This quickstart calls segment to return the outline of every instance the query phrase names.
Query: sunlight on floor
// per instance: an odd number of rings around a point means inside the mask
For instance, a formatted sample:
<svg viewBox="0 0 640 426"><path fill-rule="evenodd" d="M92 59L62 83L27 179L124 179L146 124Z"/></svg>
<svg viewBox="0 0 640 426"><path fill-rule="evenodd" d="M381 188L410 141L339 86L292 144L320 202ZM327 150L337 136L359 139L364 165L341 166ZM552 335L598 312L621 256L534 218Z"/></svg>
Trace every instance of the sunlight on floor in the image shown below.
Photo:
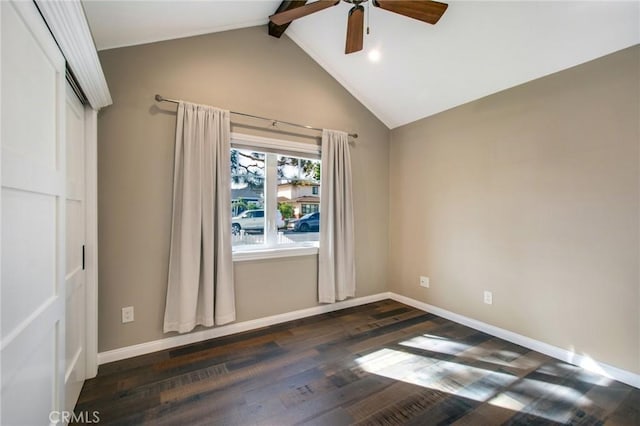
<svg viewBox="0 0 640 426"><path fill-rule="evenodd" d="M559 362L542 366L538 371L551 376L563 377L570 375L583 382L594 384L601 386L609 386L615 381L607 376L602 375L596 371L594 372L583 367Z"/></svg>
<svg viewBox="0 0 640 426"><path fill-rule="evenodd" d="M571 420L575 406L586 408L592 405L592 401L581 392L568 386L544 380L545 375L551 379L561 381L569 377L588 383L606 386L610 383L610 379L590 374L579 367L559 362L545 365L534 364L523 355L516 352L501 349L476 347L469 350L469 345L453 341L444 337L425 334L399 343L398 345L407 349L384 348L356 359L357 364L365 371L392 379L470 399L513 411L522 411L551 421L564 422ZM519 369L518 365L527 366L524 370L539 373L540 379L521 377L509 373ZM459 355L454 359L446 360L439 357L429 356L429 351L445 355ZM549 409L548 395L552 395L553 409ZM496 365L496 370L489 369L488 364ZM425 351L424 355L416 354L420 351ZM482 364L486 364L488 368L481 368ZM520 363L517 358L524 358Z"/></svg>
<svg viewBox="0 0 640 426"><path fill-rule="evenodd" d="M559 385L538 380L524 378L506 391L500 394L488 401L489 404L503 408L520 411L523 410L527 413L553 421L562 423L566 423L572 418L574 407L577 406L585 408L590 406L592 402L580 392L567 386ZM549 410L548 403L540 397L551 395L554 401L553 406L553 410Z"/></svg>
<svg viewBox="0 0 640 426"><path fill-rule="evenodd" d="M583 355L581 360L578 364L580 367L586 370L606 377L607 384L614 382L612 378L597 362L587 355Z"/></svg>
<svg viewBox="0 0 640 426"><path fill-rule="evenodd" d="M399 343L400 345L426 350L449 354L456 354L465 350L469 349L469 345L464 344L452 341L448 339L437 336L429 335L421 335Z"/></svg>
<svg viewBox="0 0 640 426"><path fill-rule="evenodd" d="M503 373L452 362L409 353L394 349L384 348L355 360L362 369L368 372L408 383L441 391L482 402L493 396L500 389L516 381L518 377Z"/></svg>

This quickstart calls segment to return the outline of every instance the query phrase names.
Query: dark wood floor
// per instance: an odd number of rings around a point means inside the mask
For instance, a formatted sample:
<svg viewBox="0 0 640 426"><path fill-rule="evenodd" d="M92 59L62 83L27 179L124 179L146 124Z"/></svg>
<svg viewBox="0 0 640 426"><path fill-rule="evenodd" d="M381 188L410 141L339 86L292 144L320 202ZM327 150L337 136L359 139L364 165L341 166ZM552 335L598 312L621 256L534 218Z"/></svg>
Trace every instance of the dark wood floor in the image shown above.
<svg viewBox="0 0 640 426"><path fill-rule="evenodd" d="M75 412L99 411L100 424L203 425L337 425L446 424L467 425L520 424L640 425L640 390L611 380L447 320L389 300L379 302L117 362L101 366L97 377L86 382Z"/></svg>

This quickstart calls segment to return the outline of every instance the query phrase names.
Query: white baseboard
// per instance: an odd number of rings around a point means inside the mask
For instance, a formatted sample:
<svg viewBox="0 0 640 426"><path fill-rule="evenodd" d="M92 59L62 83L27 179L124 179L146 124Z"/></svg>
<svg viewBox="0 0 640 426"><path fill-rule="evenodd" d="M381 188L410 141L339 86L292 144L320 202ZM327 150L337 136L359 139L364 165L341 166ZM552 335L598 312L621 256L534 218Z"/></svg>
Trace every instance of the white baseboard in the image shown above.
<svg viewBox="0 0 640 426"><path fill-rule="evenodd" d="M596 361L589 357L536 340L471 318L466 317L426 303L391 292L388 297L396 301L439 316L464 325L502 339L519 345L563 361L627 384L640 389L640 375L603 363Z"/></svg>
<svg viewBox="0 0 640 426"><path fill-rule="evenodd" d="M383 300L392 298L388 292L350 299L332 304L324 304L305 309L285 313L257 319L229 324L192 333L174 336L99 353L98 360L99 365L163 350L203 341L210 339L247 331L298 319L321 314Z"/></svg>
<svg viewBox="0 0 640 426"><path fill-rule="evenodd" d="M391 299L464 325L555 358L600 374L640 389L640 375L604 363L598 362L587 356L578 354L471 318L463 316L423 302L391 292L384 292L373 295L350 299L332 304L320 305L309 308L262 318L225 325L187 334L174 336L162 339L99 353L98 358L98 364L103 364L202 341L210 339L247 331L298 319L361 305L387 299Z"/></svg>

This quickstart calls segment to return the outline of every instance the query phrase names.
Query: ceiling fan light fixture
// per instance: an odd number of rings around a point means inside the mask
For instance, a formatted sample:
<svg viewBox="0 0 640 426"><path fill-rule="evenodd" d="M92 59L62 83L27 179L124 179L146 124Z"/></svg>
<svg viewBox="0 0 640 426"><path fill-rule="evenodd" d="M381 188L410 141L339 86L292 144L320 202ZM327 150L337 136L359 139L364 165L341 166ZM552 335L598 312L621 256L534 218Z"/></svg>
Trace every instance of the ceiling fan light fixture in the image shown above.
<svg viewBox="0 0 640 426"><path fill-rule="evenodd" d="M368 58L371 62L376 63L380 61L382 55L381 54L380 50L376 48L372 48L368 53Z"/></svg>
<svg viewBox="0 0 640 426"><path fill-rule="evenodd" d="M374 7L431 24L437 23L449 5L437 1L427 0L372 0L371 3ZM273 25L282 27L287 25L292 21L312 14L339 4L342 0L319 0L306 4L306 0L297 0L297 2L289 1L283 1L277 12L268 18L271 22L269 34L278 37L284 33L283 29L278 31L272 30ZM344 0L345 2L353 5L349 12L347 22L347 30L345 48L345 55L361 51L363 47L365 10L362 4L369 4L367 0ZM367 34L369 33L368 20L367 18ZM375 53L372 58L377 58Z"/></svg>

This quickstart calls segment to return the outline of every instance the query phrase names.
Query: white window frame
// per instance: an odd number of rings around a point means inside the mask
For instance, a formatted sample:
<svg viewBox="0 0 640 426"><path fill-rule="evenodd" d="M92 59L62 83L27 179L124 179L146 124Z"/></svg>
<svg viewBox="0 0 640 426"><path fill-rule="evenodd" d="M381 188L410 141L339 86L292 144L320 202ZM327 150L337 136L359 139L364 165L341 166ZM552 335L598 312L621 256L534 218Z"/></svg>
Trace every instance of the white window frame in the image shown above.
<svg viewBox="0 0 640 426"><path fill-rule="evenodd" d="M233 247L233 262L286 257L299 256L317 255L319 248L318 242L306 242L293 245L277 245L277 239L278 235L276 213L277 209L277 185L266 184L264 190L265 203L264 207L265 217L265 243L259 246ZM321 151L319 143L313 144L290 141L231 132L231 148L265 150L266 183L277 181L277 157L268 153L273 152L279 152L293 155L298 154L304 158L315 158L320 159Z"/></svg>

